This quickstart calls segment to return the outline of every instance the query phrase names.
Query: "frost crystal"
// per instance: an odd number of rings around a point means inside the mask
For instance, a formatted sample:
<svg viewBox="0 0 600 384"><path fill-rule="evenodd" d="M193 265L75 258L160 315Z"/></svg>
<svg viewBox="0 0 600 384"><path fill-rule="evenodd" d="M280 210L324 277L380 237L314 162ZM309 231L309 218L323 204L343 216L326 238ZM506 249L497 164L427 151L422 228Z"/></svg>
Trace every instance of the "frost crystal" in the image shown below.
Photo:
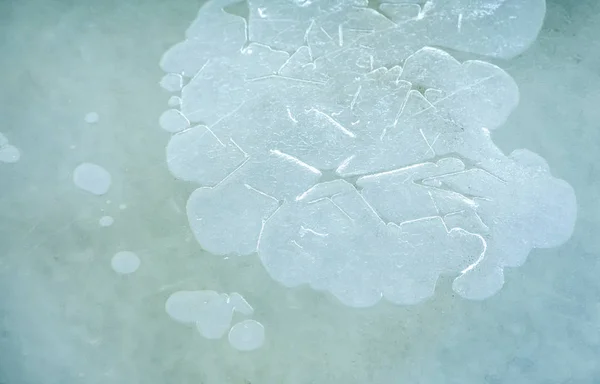
<svg viewBox="0 0 600 384"><path fill-rule="evenodd" d="M164 72L181 74L189 80L181 91L181 110L168 110L161 119L162 127L174 133L166 149L168 167L176 177L201 185L188 199L187 212L192 230L202 247L218 255L257 253L270 276L289 287L307 283L314 289L329 291L348 306L362 307L374 305L383 297L394 303L416 303L432 295L440 274L454 274L453 289L465 298L482 299L495 293L504 285L503 268L522 265L532 248L555 247L570 238L576 216L575 194L569 184L552 176L544 160L528 150L517 150L506 156L493 143L489 132L501 126L519 101L518 88L511 77L495 65L476 60L460 62L436 46L485 56L509 58L523 51L537 36L545 11L545 0L384 1L374 9L364 0L266 1L210 0L187 31L185 40L167 51L160 62Z"/></svg>

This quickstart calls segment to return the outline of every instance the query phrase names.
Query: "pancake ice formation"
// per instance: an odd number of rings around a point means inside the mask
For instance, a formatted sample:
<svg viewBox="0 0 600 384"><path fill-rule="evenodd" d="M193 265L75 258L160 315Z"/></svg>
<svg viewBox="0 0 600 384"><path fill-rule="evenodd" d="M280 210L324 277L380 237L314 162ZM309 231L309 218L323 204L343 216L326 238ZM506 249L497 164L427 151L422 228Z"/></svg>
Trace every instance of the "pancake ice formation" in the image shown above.
<svg viewBox="0 0 600 384"><path fill-rule="evenodd" d="M160 65L166 73L160 84L173 94L159 124L173 134L166 148L167 165L175 177L199 185L189 198L186 211L195 237L204 249L220 256L257 254L271 277L287 287L307 284L314 289L328 291L349 307L369 307L383 298L398 304L414 304L432 295L440 274L454 275L453 290L465 298L482 299L495 294L504 284L503 268L522 265L532 248L555 247L569 239L577 213L574 191L566 182L553 177L545 160L524 148L505 155L491 141L491 131L502 126L520 98L515 81L499 67L480 60L458 61L446 51L507 59L524 51L536 38L545 14L545 0L375 0L213 0L203 6L181 42L165 52Z"/></svg>

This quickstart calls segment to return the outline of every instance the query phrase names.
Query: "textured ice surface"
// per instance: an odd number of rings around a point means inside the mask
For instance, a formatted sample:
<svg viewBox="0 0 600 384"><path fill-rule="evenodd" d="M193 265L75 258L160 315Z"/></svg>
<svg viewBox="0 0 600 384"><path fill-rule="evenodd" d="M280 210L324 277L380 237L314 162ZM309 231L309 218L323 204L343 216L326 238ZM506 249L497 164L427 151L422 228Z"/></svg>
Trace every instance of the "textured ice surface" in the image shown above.
<svg viewBox="0 0 600 384"><path fill-rule="evenodd" d="M170 317L179 322L195 324L200 334L206 338L211 339L218 339L225 335L231 324L234 310L246 315L252 314L253 309L239 293L233 293L229 295L210 290L201 290L197 291L178 291L170 295L165 304L165 310Z"/></svg>
<svg viewBox="0 0 600 384"><path fill-rule="evenodd" d="M102 167L96 164L90 163L83 163L76 167L73 173L73 180L76 186L81 189L96 195L104 195L108 190L111 183L111 174Z"/></svg>
<svg viewBox="0 0 600 384"><path fill-rule="evenodd" d="M20 150L16 147L10 144L8 139L0 132L0 163L13 163L17 162L20 158Z"/></svg>
<svg viewBox="0 0 600 384"><path fill-rule="evenodd" d="M138 256L134 253L130 251L119 251L112 257L111 262L112 269L116 272L120 274L130 274L136 271L140 267L141 262Z"/></svg>
<svg viewBox="0 0 600 384"><path fill-rule="evenodd" d="M264 344L265 335L264 326L260 323L254 320L245 320L234 325L229 332L228 339L231 345L236 349L242 351L251 351L259 348Z"/></svg>
<svg viewBox="0 0 600 384"><path fill-rule="evenodd" d="M545 12L544 0L412 1L388 1L373 9L364 1L248 1L247 20L229 11L235 1L217 0L206 3L186 33L186 39L166 52L161 61L162 70L191 78L181 91L181 116L195 125L172 136L165 152L169 169L178 178L201 185L188 199L187 213L194 235L203 248L218 255L257 253L270 276L288 287L307 284L315 289L329 291L348 306L363 307L373 305L383 297L394 303L416 303L432 295L440 274L455 274L453 289L466 298L481 299L496 293L504 283L503 268L522 265L531 249L557 246L570 237L577 212L574 192L566 182L553 177L544 159L527 150L517 150L505 156L492 142L490 132L503 124L520 99L516 83L500 67L478 60L460 62L436 46L481 55L506 58L519 54L536 38ZM168 110L160 123L175 132L185 125L176 110Z"/></svg>

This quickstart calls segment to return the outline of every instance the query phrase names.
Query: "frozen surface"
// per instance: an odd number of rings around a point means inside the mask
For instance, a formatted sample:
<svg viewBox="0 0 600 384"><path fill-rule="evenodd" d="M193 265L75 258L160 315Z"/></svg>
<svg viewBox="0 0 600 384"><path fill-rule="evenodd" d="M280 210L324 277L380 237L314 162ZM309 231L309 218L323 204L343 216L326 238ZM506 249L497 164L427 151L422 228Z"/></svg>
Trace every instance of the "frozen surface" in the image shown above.
<svg viewBox="0 0 600 384"><path fill-rule="evenodd" d="M83 163L78 165L73 172L73 183L79 188L95 195L103 195L107 193L111 183L111 176L109 172L101 166L91 163Z"/></svg>
<svg viewBox="0 0 600 384"><path fill-rule="evenodd" d="M479 60L459 61L434 45L495 57L510 57L524 50L536 36L545 10L545 1L486 1L449 3L429 1L422 4L386 3L373 10L365 1L281 3L248 1L248 19L226 12L233 0L214 0L202 8L186 33L186 39L166 52L160 65L175 78L179 72L192 79L181 90L181 112L172 108L160 115L160 125L170 133L186 129L191 121L204 123L172 137L167 147L167 163L174 176L200 185L187 202L187 215L196 239L205 250L220 255L247 255L257 252L269 275L289 288L304 284L330 292L347 306L370 307L383 298L397 304L415 304L433 295L440 274L454 274L453 290L465 298L483 299L497 293L504 284L504 268L522 266L532 248L549 248L562 244L571 236L577 215L575 193L569 184L553 176L546 161L531 151L520 149L506 155L492 142L491 131L502 125L519 102L519 90L513 78L498 66ZM222 38L210 31L224 31Z"/></svg>
<svg viewBox="0 0 600 384"><path fill-rule="evenodd" d="M99 225L103 227L107 227L111 226L114 222L114 218L111 216L102 216L99 220Z"/></svg>
<svg viewBox="0 0 600 384"><path fill-rule="evenodd" d="M175 133L183 130L189 127L190 123L186 117L179 111L175 109L169 109L162 114L159 119L159 124L165 131ZM174 101L169 101L169 105L177 103Z"/></svg>
<svg viewBox="0 0 600 384"><path fill-rule="evenodd" d="M520 268L504 267L504 288L485 300L466 300L452 289L455 272L439 274L434 294L414 305L396 305L386 299L362 310L343 304L322 281L307 273L306 259L272 276L257 253L213 255L198 245L194 225L221 235L231 249L254 248L246 230L236 220L227 230L240 232L238 237L216 231L210 224L191 223L186 214L189 196L200 196L195 212L257 217L255 211L270 206L273 196L278 212L270 217L290 225L262 233L272 237L289 230L304 246L319 250L314 216L307 223L285 222L284 217L318 194L340 191L332 200L351 208L358 194L390 215L426 215L431 209L429 196L414 194L420 190L456 190L465 180L439 177L436 171L464 167L466 177L478 165L461 155L437 156L416 163L416 170L431 176L405 189L397 182L402 166L361 175L362 161L347 162L347 174L309 162L299 154L347 159L334 143L356 141L364 131L343 123L321 142L332 152L318 153L309 129L329 119L320 113L281 109L289 98L304 94L306 83L282 95L271 114L253 111L248 101L218 125L216 116L240 107L239 92L251 68L232 69L227 75L209 64L187 95L165 90L158 83L167 72L181 75L184 88L194 79L175 69L165 72L156 65L168 47L194 45L181 42L187 27L190 37L208 25L212 41L194 41L210 59L227 55L248 33L257 38L274 35L267 28L283 14L290 34L252 46L246 64L261 56L261 71L296 52L278 45L295 40L318 3L327 9L332 2L312 0L299 12L287 12L296 2L252 3L258 9L232 4L222 13L195 23L199 2L130 1L81 3L55 0L0 1L0 97L0 133L22 154L16 163L0 163L0 382L5 383L269 383L448 383L453 384L544 383L592 383L600 381L599 240L600 122L600 45L600 4L595 1L548 1L545 21L538 38L533 42L543 11L535 2L486 2L490 7L465 7L457 14L435 7L449 2L403 1L370 2L396 24L441 32L429 46L451 54L445 72L406 73L406 59L391 63L368 78L370 57L357 63L365 68L337 91L346 97L314 100L323 106L352 104L358 83L364 85L354 105L358 113L379 101L383 109L395 99L375 97L389 92L383 75L398 72L440 83L462 71L466 62L486 62L497 75L497 94L486 93L465 104L481 106L486 99L503 102L480 113L491 120L472 119L475 113L451 114L459 104L446 105L447 117L468 131L486 122L491 141L478 136L474 143L492 143L504 157L491 169L508 172L521 187L513 189L480 173L472 185L500 202L501 211L488 200L475 211L483 220L490 211L498 214L500 226L524 207L504 201L533 201L532 210L561 197L530 188L563 179L577 196L577 217L571 238L560 247L544 241L537 226L550 227L554 211L523 223L528 244L477 232L474 216L443 216L446 224L483 237L489 250L493 239L520 251L535 244L526 260L518 255L500 259ZM204 325L174 321L164 309L169 296L180 291L211 291L229 296L219 308L235 306L229 326L218 339L207 339L200 330L214 331L230 311ZM250 157L258 145L273 143L274 129L261 125L261 135L236 140L245 128L277 112L286 123L296 119L308 144L301 154L270 146L261 158ZM81 163L95 163L111 171L110 191L100 197L83 192L73 184L73 170ZM265 327L265 341L259 349L242 352L231 346L228 335L233 325L252 319ZM111 258L118 250L134 250L144 261L136 272L122 277L110 267ZM184 110L191 126L175 134L160 128L158 121L165 109ZM494 56L494 38L468 42L478 46L475 53L464 50L451 27L480 37L497 36L509 43ZM416 98L441 108L443 92L407 80ZM196 141L197 162L176 158L186 141ZM330 37L340 43L334 19L314 18ZM386 193L412 197L420 204L386 204ZM261 13L268 22L246 31L237 14L256 21ZM322 29L316 28L310 38L316 60L329 48L315 45ZM503 3L518 17L494 23ZM428 232L411 228L421 244L435 246ZM346 43L365 31L341 28ZM384 22L377 12L359 10L371 17L373 29ZM92 110L101 117L97 125L88 125L83 117ZM225 93L200 97L210 82ZM246 164L212 191L195 189L214 187L245 160ZM251 88L256 96L277 90L276 86ZM102 215L116 218L111 227L99 227ZM206 108L194 118L187 115L198 102ZM338 54L331 65L357 62ZM514 236L518 227L507 226L497 233ZM511 174L511 163L528 170L520 175ZM190 71L195 75L206 62L204 55ZM218 127L228 127L234 139L220 135ZM338 122L349 115L335 115L317 107ZM219 201L216 191L228 192L229 200ZM284 283L295 279L306 282L291 288ZM423 131L435 151L442 137L435 141ZM418 16L424 8L422 21L400 22ZM225 29L216 28L227 18L233 22ZM385 120L371 116L375 129ZM378 164L388 156L366 157ZM489 151L486 145L463 146ZM421 137L422 152L431 151ZM294 199L320 184L296 203ZM248 198L257 203L244 210ZM305 75L315 72L308 64Z"/></svg>
<svg viewBox="0 0 600 384"><path fill-rule="evenodd" d="M165 310L170 317L179 322L195 324L197 329L202 336L208 339L219 339L230 329L234 311L238 311L246 315L252 315L253 309L239 293L233 293L229 295L209 290L203 291L177 291L170 295L165 304ZM247 332L244 325L241 330L233 331L237 336L236 343L232 343L236 349L244 348L257 349L263 342L258 339L264 338L264 329L257 333L257 321L252 321Z"/></svg>
<svg viewBox="0 0 600 384"><path fill-rule="evenodd" d="M8 139L0 132L0 163L13 163L17 162L20 158L21 154L19 149L13 145L10 144Z"/></svg>
<svg viewBox="0 0 600 384"><path fill-rule="evenodd" d="M254 320L245 320L234 325L229 332L228 338L231 345L236 349L242 351L252 351L259 348L263 345L265 338L265 331L263 325Z"/></svg>
<svg viewBox="0 0 600 384"><path fill-rule="evenodd" d="M140 267L141 261L139 257L134 253L130 251L119 251L112 257L111 262L111 266L116 273L123 274L130 274L136 271Z"/></svg>
<svg viewBox="0 0 600 384"><path fill-rule="evenodd" d="M98 113L96 112L88 112L84 117L85 122L91 124L95 124L99 122L100 118Z"/></svg>

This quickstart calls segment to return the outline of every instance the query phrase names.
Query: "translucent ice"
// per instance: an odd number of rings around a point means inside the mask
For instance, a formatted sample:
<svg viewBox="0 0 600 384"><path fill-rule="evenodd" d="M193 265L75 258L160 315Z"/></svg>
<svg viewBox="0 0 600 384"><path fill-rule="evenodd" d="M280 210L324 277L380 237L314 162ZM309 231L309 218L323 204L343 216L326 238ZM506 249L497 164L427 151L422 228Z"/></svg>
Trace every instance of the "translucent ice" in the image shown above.
<svg viewBox="0 0 600 384"><path fill-rule="evenodd" d="M188 199L187 214L194 235L204 249L221 255L257 253L269 274L285 286L310 285L313 289L329 291L349 307L371 306L383 298L395 303L416 303L432 295L440 274L455 275L453 289L465 298L482 299L495 293L504 285L503 268L522 265L532 248L555 247L570 238L576 216L575 194L569 184L553 177L544 159L524 149L505 155L491 142L490 131L501 127L520 100L517 85L500 67L476 59L460 62L437 46L486 56L508 58L520 53L537 37L545 11L544 0L385 1L372 9L366 0L284 1L248 0L248 19L224 11L234 0L212 0L203 7L182 41L164 54L160 64L167 73L182 73L191 80L181 90L181 111L164 112L200 124L173 135L166 149L168 167L175 176L201 186Z"/></svg>
<svg viewBox="0 0 600 384"><path fill-rule="evenodd" d="M183 130L189 127L190 123L186 117L182 113L177 110L173 109L169 109L163 113L160 117L159 122L161 127L168 132L178 132Z"/></svg>
<svg viewBox="0 0 600 384"><path fill-rule="evenodd" d="M114 218L110 216L102 216L99 220L99 225L103 227L106 227L111 226L114 222Z"/></svg>
<svg viewBox="0 0 600 384"><path fill-rule="evenodd" d="M141 263L140 259L135 253L128 251L119 251L112 257L111 262L112 267L117 273L122 274L130 274L136 271L139 267Z"/></svg>
<svg viewBox="0 0 600 384"><path fill-rule="evenodd" d="M108 190L111 183L111 175L102 167L96 164L90 163L83 163L75 168L73 175L74 184L81 189L96 195L104 195Z"/></svg>
<svg viewBox="0 0 600 384"><path fill-rule="evenodd" d="M181 75L172 73L168 73L162 78L160 82L161 87L170 92L176 92L181 90L183 83L183 79Z"/></svg>
<svg viewBox="0 0 600 384"><path fill-rule="evenodd" d="M259 348L263 345L265 338L265 333L263 325L255 320L245 320L234 325L229 332L228 338L231 345L236 349L242 351L251 351Z"/></svg>
<svg viewBox="0 0 600 384"><path fill-rule="evenodd" d="M90 112L85 115L84 119L86 123L93 124L98 123L100 118L98 113L94 112Z"/></svg>
<svg viewBox="0 0 600 384"><path fill-rule="evenodd" d="M16 147L10 144L8 139L0 132L0 163L14 163L19 161L21 155L20 150Z"/></svg>
<svg viewBox="0 0 600 384"><path fill-rule="evenodd" d="M209 339L217 339L223 337L231 325L234 310L246 314L252 314L252 309L243 297L237 293L233 293L230 295L209 290L200 290L198 291L179 291L170 295L165 304L165 309L168 315L175 320L182 323L186 323L195 324L201 335Z"/></svg>

